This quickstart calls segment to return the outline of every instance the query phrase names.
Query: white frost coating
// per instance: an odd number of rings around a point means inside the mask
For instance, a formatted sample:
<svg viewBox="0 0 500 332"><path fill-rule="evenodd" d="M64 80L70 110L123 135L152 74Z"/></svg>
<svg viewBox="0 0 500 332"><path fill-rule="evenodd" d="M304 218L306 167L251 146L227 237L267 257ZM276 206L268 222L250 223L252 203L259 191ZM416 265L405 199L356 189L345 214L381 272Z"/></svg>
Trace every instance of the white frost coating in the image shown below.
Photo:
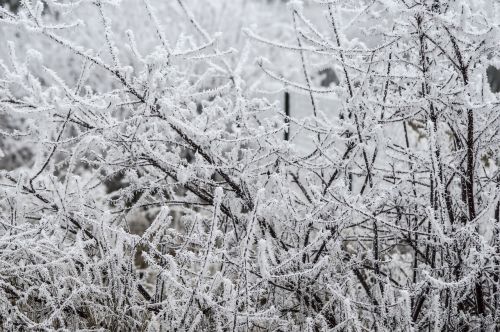
<svg viewBox="0 0 500 332"><path fill-rule="evenodd" d="M11 42L0 43L0 330L226 331L493 331L500 327L499 269L500 237L499 203L500 101L491 72L499 74L498 3L490 1L412 1L281 1L213 0L76 1L72 2L26 0L17 11L0 8L0 40Z"/></svg>

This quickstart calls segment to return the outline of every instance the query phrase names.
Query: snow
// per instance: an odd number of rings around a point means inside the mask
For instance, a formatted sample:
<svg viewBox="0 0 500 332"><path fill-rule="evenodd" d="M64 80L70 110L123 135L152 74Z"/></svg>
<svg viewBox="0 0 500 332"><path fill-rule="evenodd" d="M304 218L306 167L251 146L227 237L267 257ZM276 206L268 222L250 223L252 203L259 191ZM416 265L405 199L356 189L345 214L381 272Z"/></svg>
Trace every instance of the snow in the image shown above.
<svg viewBox="0 0 500 332"><path fill-rule="evenodd" d="M498 292L499 214L499 96L492 88L491 68L500 64L498 37L498 4L482 1L347 1L197 0L49 1L29 0L15 12L1 8L0 14L0 71L0 325L2 330L237 331L341 331L496 330L500 316ZM285 92L290 95L288 114L284 108Z"/></svg>

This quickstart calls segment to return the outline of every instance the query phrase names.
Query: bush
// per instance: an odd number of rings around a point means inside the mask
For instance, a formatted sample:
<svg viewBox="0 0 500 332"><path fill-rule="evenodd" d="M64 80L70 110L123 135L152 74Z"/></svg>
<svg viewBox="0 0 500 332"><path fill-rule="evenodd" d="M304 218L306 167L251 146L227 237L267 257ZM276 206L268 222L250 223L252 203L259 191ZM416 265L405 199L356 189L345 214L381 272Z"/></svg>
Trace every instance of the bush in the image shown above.
<svg viewBox="0 0 500 332"><path fill-rule="evenodd" d="M499 172L499 96L490 90L486 69L498 62L498 7L484 0L473 4L451 1L323 1L305 8L297 1L290 2L285 16L282 3L235 1L222 16L228 2L199 3L182 0L168 3L102 1L70 3L25 1L16 13L0 8L1 33L13 41L1 48L0 75L1 149L6 157L24 149L27 158L4 165L0 178L0 321L4 330L80 330L145 331L244 330L259 331L388 330L399 331L431 329L454 331L499 329ZM236 8L258 22L270 22L265 7L274 9L273 24L229 31ZM293 94L291 112L262 97L262 90L279 86ZM220 14L229 33L220 35L205 27L211 16ZM335 85L321 86L312 77L328 68L336 73ZM261 55L254 66L247 60Z"/></svg>

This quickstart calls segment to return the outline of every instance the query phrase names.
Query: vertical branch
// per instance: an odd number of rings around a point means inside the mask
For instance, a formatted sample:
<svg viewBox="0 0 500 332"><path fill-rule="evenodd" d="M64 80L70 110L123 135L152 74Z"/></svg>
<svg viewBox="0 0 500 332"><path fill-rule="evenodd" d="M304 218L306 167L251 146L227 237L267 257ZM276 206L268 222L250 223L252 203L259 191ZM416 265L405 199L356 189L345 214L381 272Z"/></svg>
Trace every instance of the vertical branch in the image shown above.
<svg viewBox="0 0 500 332"><path fill-rule="evenodd" d="M469 216L469 222L472 222L476 217L474 188L475 166L474 156L475 152L474 145L474 114L472 108L467 108L467 117L466 160L467 166L466 170L467 184L466 190ZM468 71L468 67L465 63L456 39L451 33L448 28L444 27L448 34L457 59L464 87L467 87L469 83ZM476 308L479 315L485 315L485 308L484 297L481 284L481 275L479 275L474 287L476 300Z"/></svg>
<svg viewBox="0 0 500 332"><path fill-rule="evenodd" d="M149 2L149 0L143 0L145 6L149 16L153 23L155 27L158 38L169 55L172 53L167 39L164 35L160 25L156 16Z"/></svg>
<svg viewBox="0 0 500 332"><path fill-rule="evenodd" d="M285 120L285 124L287 124L287 127L285 131L284 132L284 139L285 141L289 141L290 137L290 95L288 91L285 91L284 96L284 104Z"/></svg>
<svg viewBox="0 0 500 332"><path fill-rule="evenodd" d="M497 201L496 207L494 213L494 223L495 221L494 230L494 242L493 242L496 255L494 258L494 265L497 267L494 272L492 289L493 297L492 297L494 312L495 313L494 318L498 323L495 327L495 332L500 331L500 322L497 317L500 309L500 293L499 295L500 287L500 280L498 267L500 266L500 228L500 201ZM500 175L497 178L497 190L500 190Z"/></svg>

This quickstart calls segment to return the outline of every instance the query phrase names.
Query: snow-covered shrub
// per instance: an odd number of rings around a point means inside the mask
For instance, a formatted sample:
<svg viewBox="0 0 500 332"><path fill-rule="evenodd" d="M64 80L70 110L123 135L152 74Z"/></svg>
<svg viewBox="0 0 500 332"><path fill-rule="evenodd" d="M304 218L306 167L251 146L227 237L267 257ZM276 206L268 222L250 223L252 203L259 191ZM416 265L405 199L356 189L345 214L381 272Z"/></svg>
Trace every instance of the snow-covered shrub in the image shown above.
<svg viewBox="0 0 500 332"><path fill-rule="evenodd" d="M297 183L310 205L303 231L297 226L297 241L303 236L308 240L295 246L307 251L305 244L312 240L304 235L331 229L331 239L325 242L328 260L337 255L344 259L327 266L334 270L318 272L317 278L329 276L321 292L315 293L331 306L331 321L311 315L319 327L328 322L330 327L341 325L346 329L392 330L429 329L453 331L498 328L499 300L498 286L499 218L499 97L490 90L486 68L498 63L499 4L487 1L316 1L324 7L323 17L293 0L289 6L296 38L285 43L260 34L248 33L256 42L273 45L297 60L302 77L280 75L281 61L263 62L259 64L269 77L306 96L311 107L292 120L291 143L298 144L305 139L310 142L308 153L297 164ZM329 63L340 75L339 87L324 88L314 83L313 70L318 63Z"/></svg>
<svg viewBox="0 0 500 332"><path fill-rule="evenodd" d="M304 8L298 1L270 5L276 16L263 12L267 1L86 1L70 2L26 0L16 13L0 8L1 34L13 42L0 47L0 116L7 119L0 133L6 150L16 145L28 148L33 157L0 172L0 321L4 330L221 331L276 331L377 330L381 331L494 329L499 317L498 271L499 239L499 99L488 87L486 67L498 63L498 5L483 0L470 5L464 1L319 1ZM277 104L258 97L262 89L280 87L307 97L288 117ZM339 85L322 86L313 78L317 71L334 68ZM270 23L262 27L230 16L238 12ZM283 132L291 128L289 139L283 140ZM140 225L138 215L148 215Z"/></svg>

